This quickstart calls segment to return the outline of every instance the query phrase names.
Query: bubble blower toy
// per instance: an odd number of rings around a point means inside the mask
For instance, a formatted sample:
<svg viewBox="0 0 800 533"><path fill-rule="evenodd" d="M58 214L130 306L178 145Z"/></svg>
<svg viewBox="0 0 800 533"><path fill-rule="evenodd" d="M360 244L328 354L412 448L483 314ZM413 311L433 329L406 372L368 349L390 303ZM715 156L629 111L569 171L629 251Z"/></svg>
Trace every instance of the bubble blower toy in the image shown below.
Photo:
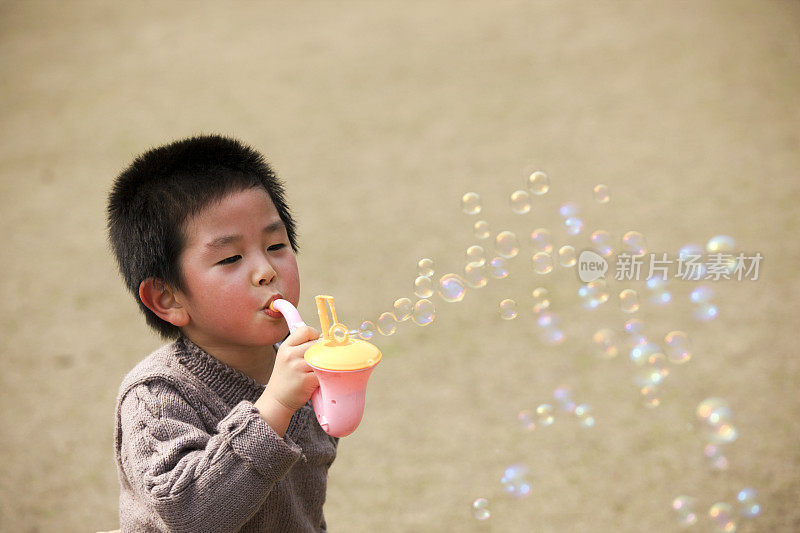
<svg viewBox="0 0 800 533"><path fill-rule="evenodd" d="M319 424L326 433L335 437L343 437L349 435L358 427L363 415L367 382L372 371L381 359L381 354L377 347L368 342L350 338L346 326L337 321L333 296L319 295L315 297L323 336L305 352L304 358L313 369L319 381L319 387L310 397ZM305 325L296 308L288 300L276 299L270 305L270 309L281 313L286 321L291 332ZM332 325L327 312L326 302L330 308Z"/></svg>

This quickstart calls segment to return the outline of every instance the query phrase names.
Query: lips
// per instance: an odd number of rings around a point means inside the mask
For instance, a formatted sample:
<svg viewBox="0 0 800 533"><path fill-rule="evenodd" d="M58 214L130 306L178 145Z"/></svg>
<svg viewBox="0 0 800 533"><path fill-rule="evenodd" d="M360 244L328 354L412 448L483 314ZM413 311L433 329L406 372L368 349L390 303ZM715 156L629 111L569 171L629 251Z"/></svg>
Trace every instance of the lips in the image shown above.
<svg viewBox="0 0 800 533"><path fill-rule="evenodd" d="M269 316L273 318L281 318L282 314L279 312L271 309L270 306L274 300L283 298L281 294L276 294L271 297L268 301L264 308L264 312Z"/></svg>

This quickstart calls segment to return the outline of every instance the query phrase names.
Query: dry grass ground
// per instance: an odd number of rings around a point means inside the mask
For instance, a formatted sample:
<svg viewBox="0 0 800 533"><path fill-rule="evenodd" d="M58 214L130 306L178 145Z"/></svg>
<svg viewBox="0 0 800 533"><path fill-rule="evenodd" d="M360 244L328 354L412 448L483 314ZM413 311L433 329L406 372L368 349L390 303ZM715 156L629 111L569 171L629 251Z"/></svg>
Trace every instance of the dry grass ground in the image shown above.
<svg viewBox="0 0 800 533"><path fill-rule="evenodd" d="M738 489L750 484L759 490L763 516L740 524L739 531L800 531L800 364L798 360L800 229L800 3L794 1L498 2L180 2L18 2L0 1L0 220L2 224L0 346L0 531L84 531L115 526L117 509L111 430L116 389L123 374L160 342L146 329L115 271L104 238L104 204L111 180L134 155L154 144L200 132L232 133L264 151L285 179L301 225L302 314L314 317L313 294L335 294L342 318L352 325L388 310L396 297L410 296L418 258L432 257L441 272L460 270L474 220L459 210L460 194L473 189L485 198L483 214L495 230L514 229L522 236L538 225L558 227L557 203L570 198L584 205L588 229L641 230L653 251L674 253L681 245L720 233L734 235L741 250L764 254L759 281L717 283L720 318L705 325L692 320L685 296L667 309L644 305L640 314L655 339L671 329L685 329L693 338L695 357L669 375L657 410L641 406L624 356L604 362L593 355L589 337L600 325L620 326L625 318L613 302L591 314L577 306L577 280L562 269L537 279L525 258L514 263L511 278L468 293L460 305L436 301L439 317L426 329L402 323L397 335L375 339L385 357L371 379L365 420L355 434L343 440L331 474L326 512L332 531L678 531L670 503L680 493L698 498L699 532L711 529L705 512L714 501L732 501ZM729 447L730 469L715 473L704 462L701 440L692 428L694 406L708 395L725 397L734 410L740 438ZM516 422L517 412L549 400L559 384L571 385L576 399L593 405L598 424L586 431L561 412L553 426L525 434ZM540 342L530 307L530 289L548 286L568 338L556 348ZM511 214L506 201L531 165L549 172L553 187L525 217ZM505 466L520 462L531 467L532 495L517 501L504 496L499 480ZM496 304L504 296L518 299L521 317L506 323L497 318ZM489 498L493 517L483 523L472 518L470 504L477 497ZM591 202L591 187L599 181L610 185L614 199L604 207ZM586 232L573 243L586 246Z"/></svg>

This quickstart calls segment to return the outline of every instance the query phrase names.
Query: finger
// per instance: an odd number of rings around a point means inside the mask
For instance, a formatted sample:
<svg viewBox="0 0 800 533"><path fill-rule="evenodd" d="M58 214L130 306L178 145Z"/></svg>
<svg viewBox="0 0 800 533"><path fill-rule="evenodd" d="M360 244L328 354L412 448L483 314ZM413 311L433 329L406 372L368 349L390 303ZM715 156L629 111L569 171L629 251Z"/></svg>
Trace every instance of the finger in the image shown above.
<svg viewBox="0 0 800 533"><path fill-rule="evenodd" d="M308 342L310 342L318 340L320 336L318 331L309 326L303 326L298 328L287 337L284 343L290 346L298 346Z"/></svg>

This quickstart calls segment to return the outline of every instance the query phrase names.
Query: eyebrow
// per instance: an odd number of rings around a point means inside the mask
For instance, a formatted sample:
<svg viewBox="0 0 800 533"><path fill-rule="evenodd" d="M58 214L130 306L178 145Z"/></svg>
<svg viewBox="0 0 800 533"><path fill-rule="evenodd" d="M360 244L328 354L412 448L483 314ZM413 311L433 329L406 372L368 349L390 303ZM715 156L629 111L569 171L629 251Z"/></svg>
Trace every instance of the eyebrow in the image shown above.
<svg viewBox="0 0 800 533"><path fill-rule="evenodd" d="M232 234L220 236L207 243L206 244L206 248L213 249L218 249L241 240L242 236L239 234ZM282 219L269 224L262 229L262 234L270 234L286 227Z"/></svg>

